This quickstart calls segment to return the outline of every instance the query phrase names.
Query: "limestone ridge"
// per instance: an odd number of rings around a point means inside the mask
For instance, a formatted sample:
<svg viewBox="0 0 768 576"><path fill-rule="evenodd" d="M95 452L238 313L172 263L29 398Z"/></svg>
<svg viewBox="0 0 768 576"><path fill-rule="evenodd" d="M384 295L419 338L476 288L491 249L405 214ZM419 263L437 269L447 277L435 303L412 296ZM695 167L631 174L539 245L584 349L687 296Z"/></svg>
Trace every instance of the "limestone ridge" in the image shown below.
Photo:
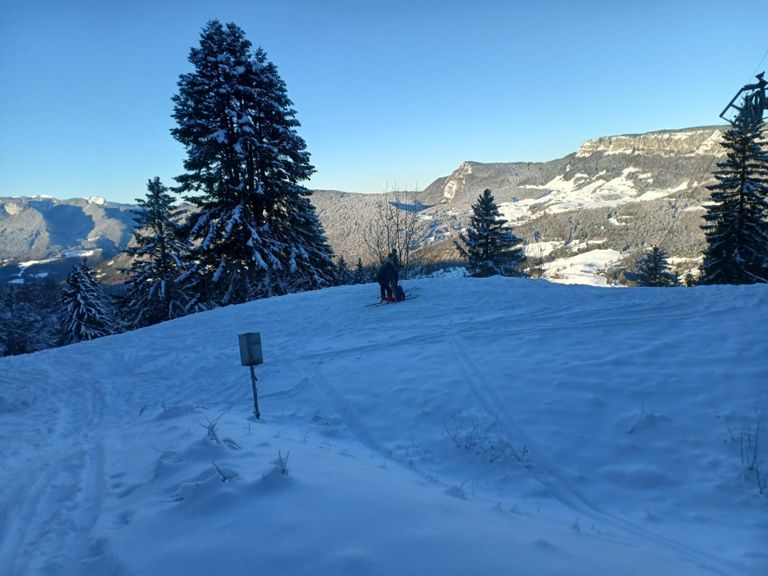
<svg viewBox="0 0 768 576"><path fill-rule="evenodd" d="M662 155L705 156L712 155L718 151L722 133L722 127L706 127L675 131L668 130L636 135L607 136L585 141L576 153L576 157L583 157L598 153L609 154L628 154L641 153Z"/></svg>
<svg viewBox="0 0 768 576"><path fill-rule="evenodd" d="M563 159L543 163L529 162L499 163L484 163L468 161L464 162L449 177L438 179L421 193L421 200L427 204L455 203L462 204L471 199L473 201L487 188L492 189L497 200L512 195L527 197L531 195L524 187L529 185L542 184L562 170Z"/></svg>
<svg viewBox="0 0 768 576"><path fill-rule="evenodd" d="M680 176L691 177L702 159L706 162L719 152L722 131L721 127L707 127L681 130L668 130L636 135L607 136L585 141L577 151L561 159L545 162L486 163L465 161L448 177L438 179L423 191L422 200L426 203L462 203L475 198L486 188L491 188L497 198L513 195L522 198L536 196L530 190L534 188L546 189L548 183L559 176L568 181L578 174L590 178L605 169L607 175L619 176L622 170L628 166L638 167L658 162L661 157L669 160L665 164L674 165L677 159L689 159L687 166L694 170L681 171Z"/></svg>

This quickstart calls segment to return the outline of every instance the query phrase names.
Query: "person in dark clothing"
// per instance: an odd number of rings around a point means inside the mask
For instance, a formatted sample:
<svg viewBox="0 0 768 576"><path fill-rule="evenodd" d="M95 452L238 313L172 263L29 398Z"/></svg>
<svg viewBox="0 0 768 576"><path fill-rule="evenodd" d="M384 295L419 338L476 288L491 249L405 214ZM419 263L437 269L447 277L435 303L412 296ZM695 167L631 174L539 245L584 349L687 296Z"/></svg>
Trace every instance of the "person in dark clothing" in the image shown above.
<svg viewBox="0 0 768 576"><path fill-rule="evenodd" d="M387 258L380 268L377 274L377 280L380 286L381 301L395 302L395 293L399 278L397 267L390 258Z"/></svg>

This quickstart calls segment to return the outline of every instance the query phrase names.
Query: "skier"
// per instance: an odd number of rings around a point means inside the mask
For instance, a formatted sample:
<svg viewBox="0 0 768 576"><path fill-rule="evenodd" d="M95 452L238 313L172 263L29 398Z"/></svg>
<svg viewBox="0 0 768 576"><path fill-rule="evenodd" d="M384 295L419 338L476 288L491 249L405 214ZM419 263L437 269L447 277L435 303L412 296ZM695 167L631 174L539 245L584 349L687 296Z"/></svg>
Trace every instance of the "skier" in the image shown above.
<svg viewBox="0 0 768 576"><path fill-rule="evenodd" d="M399 277L398 269L391 257L387 257L379 269L377 275L377 280L380 286L381 302L394 302L397 290Z"/></svg>

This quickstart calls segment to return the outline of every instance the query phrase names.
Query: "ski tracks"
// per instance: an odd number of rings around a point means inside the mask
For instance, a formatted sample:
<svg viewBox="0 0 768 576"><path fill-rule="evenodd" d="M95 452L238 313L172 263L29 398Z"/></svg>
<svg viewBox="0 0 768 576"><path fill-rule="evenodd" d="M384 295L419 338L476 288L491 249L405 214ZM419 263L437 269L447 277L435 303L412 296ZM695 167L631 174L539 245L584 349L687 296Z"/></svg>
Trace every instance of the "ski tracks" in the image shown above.
<svg viewBox="0 0 768 576"><path fill-rule="evenodd" d="M375 439L366 426L355 412L327 379L323 377L318 368L314 369L305 362L292 360L291 364L307 381L311 383L325 400L328 406L342 421L354 437L369 451L385 460L414 472L430 483L439 483L433 475L421 469L415 462L402 460L396 457L392 451Z"/></svg>
<svg viewBox="0 0 768 576"><path fill-rule="evenodd" d="M461 374L476 400L489 416L498 417L500 423L511 437L519 440L526 446L530 455L529 459L533 465L530 470L534 477L550 491L558 500L580 512L595 511L596 507L568 481L546 458L544 450L536 444L534 440L528 436L508 409L496 389L489 385L478 368L473 363L468 355L468 350L460 336L454 335L451 339L455 359Z"/></svg>
<svg viewBox="0 0 768 576"><path fill-rule="evenodd" d="M742 570L712 555L672 539L649 531L608 512L602 510L577 489L560 470L547 459L545 450L534 442L525 432L519 424L496 389L487 381L482 372L471 360L468 348L460 336L454 335L451 340L454 351L454 357L462 376L482 409L491 417L498 418L500 425L513 437L523 441L528 448L530 455L528 459L532 465L528 469L533 475L555 498L581 515L606 524L672 550L680 554L690 562L719 574L731 575Z"/></svg>
<svg viewBox="0 0 768 576"><path fill-rule="evenodd" d="M339 416L353 435L369 450L387 459L391 459L386 449L374 439L365 426L327 379L322 376L318 370L314 369L304 362L294 360L291 365L308 381L315 387L326 400L329 408Z"/></svg>
<svg viewBox="0 0 768 576"><path fill-rule="evenodd" d="M13 469L6 471L6 483L1 501L3 525L0 531L0 573L11 575L62 574L81 574L81 562L88 552L90 532L99 514L103 495L104 453L102 430L104 401L99 382L94 383L85 378L80 386L63 390L56 386L55 374L37 374L21 375L21 380L31 387L48 406L42 415L35 413L27 415L26 424L38 428L26 431L26 454L9 463ZM50 419L35 418L44 415Z"/></svg>

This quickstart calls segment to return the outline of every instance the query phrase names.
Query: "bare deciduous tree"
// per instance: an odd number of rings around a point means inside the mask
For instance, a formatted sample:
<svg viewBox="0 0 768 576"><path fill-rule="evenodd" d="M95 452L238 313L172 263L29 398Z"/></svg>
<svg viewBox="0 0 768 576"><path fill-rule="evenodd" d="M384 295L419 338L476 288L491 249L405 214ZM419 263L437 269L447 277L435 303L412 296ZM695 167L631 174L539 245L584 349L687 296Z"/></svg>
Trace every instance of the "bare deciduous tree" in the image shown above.
<svg viewBox="0 0 768 576"><path fill-rule="evenodd" d="M381 264L394 249L402 269L402 276L407 277L408 271L417 265L416 251L419 246L418 219L418 212L424 208L415 198L414 194L407 192L394 192L386 194L379 202L374 218L369 222L365 237L365 243L369 258L374 263Z"/></svg>

